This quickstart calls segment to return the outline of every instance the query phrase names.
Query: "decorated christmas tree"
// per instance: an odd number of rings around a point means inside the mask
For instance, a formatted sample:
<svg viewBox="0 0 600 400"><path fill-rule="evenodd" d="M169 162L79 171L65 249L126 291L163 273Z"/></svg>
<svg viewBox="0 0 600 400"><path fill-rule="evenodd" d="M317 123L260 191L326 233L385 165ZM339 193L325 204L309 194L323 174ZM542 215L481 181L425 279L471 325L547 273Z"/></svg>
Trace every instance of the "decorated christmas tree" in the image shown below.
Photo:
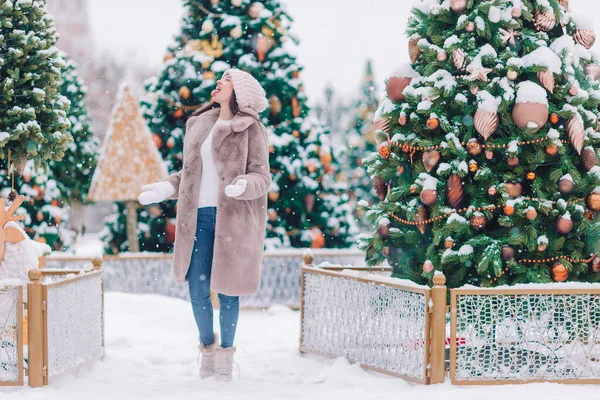
<svg viewBox="0 0 600 400"><path fill-rule="evenodd" d="M113 109L109 126L94 173L87 198L91 201L110 201L124 203L117 209L118 213L109 219L111 227L115 226L126 232L125 240L118 244L109 242L108 251L126 251L137 252L141 251L140 242L140 235L142 240L148 239L144 232L148 230L144 221L138 221L138 212L139 204L137 200L143 186L166 178L166 170L137 103L128 86L124 85L120 90L115 105ZM116 237L108 228L103 231L103 237L106 241L106 236Z"/></svg>
<svg viewBox="0 0 600 400"><path fill-rule="evenodd" d="M81 232L83 228L83 205L86 201L86 197L91 181L93 172L96 165L98 153L98 141L91 130L85 101L87 89L77 73L76 65L63 54L66 67L62 75L62 81L59 92L69 99L70 103L68 114L71 125L69 132L74 140L70 143L63 159L59 162L50 161L50 176L57 184L61 202L70 209L69 226L76 232Z"/></svg>
<svg viewBox="0 0 600 400"><path fill-rule="evenodd" d="M435 271L444 271L452 288L466 284L485 286L534 282L571 281L600 281L600 261L596 256L599 249L600 171L597 155L599 144L600 69L598 56L590 50L595 40L592 24L569 10L568 0L495 0L489 1L455 0L442 1L430 0L417 2L408 25L410 68L387 81L387 95L375 136L380 147L366 162L377 192L386 199L373 207L361 202L375 227L375 235L362 241L370 266L386 259L392 264L396 275L429 284Z"/></svg>
<svg viewBox="0 0 600 400"><path fill-rule="evenodd" d="M373 205L376 198L371 179L362 163L363 158L376 150L375 141L373 137L372 123L377 106L376 85L373 76L372 65L370 59L366 64L365 73L360 88L360 94L353 104L352 110L353 116L345 136L345 142L346 178L349 184L349 193L356 216L366 227L367 222L364 218L363 208L356 207L357 200L364 200Z"/></svg>
<svg viewBox="0 0 600 400"><path fill-rule="evenodd" d="M285 43L297 41L289 32L292 20L277 0L250 3L248 0L204 0L200 1L184 1L186 10L181 33L166 53L164 70L147 85L148 97L142 104L154 140L172 173L182 168L182 152L185 120L201 105L211 100L210 94L223 72L229 68L236 67L252 73L266 90L270 106L261 117L269 132L273 184L269 194L267 247L293 246L346 247L353 243L349 234L352 220L344 212L345 200L334 199L328 194L335 190L323 186L324 175L335 173L336 165L326 132L307 116L309 111L300 75L301 69ZM150 227L150 240L163 242L154 251L169 251L173 238L168 229L175 217L175 201L160 204L160 210L154 210L147 222ZM123 232L113 223L108 227L113 236L107 236L107 241L117 244Z"/></svg>
<svg viewBox="0 0 600 400"><path fill-rule="evenodd" d="M0 3L0 34L4 45L0 47L0 108L6 112L0 113L0 156L2 160L0 172L0 183L3 189L2 196L13 200L17 191L26 197L18 213L26 213L24 221L25 229L30 236L43 241L47 241L56 249L62 249L63 242L59 238L57 226L63 222L64 213L59 208L60 192L56 181L49 176L48 163L62 160L73 140L70 132L71 124L68 118L70 103L60 90L61 74L66 66L55 47L56 33L51 19L44 10L45 1L20 1Z"/></svg>

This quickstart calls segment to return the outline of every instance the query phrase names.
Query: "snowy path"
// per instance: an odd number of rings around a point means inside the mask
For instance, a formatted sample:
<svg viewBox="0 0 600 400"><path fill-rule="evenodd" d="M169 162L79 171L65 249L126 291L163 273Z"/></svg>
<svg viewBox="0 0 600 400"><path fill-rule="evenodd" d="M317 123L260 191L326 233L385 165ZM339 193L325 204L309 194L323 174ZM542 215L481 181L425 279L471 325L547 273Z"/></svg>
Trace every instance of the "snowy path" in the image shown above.
<svg viewBox="0 0 600 400"><path fill-rule="evenodd" d="M448 384L426 387L410 384L398 379L364 371L341 360L328 360L313 356L302 356L298 354L299 313L280 307L265 311L242 311L236 344L238 348L236 359L241 369L241 379L225 386L211 379L202 381L197 377L195 328L189 304L180 300L156 296L106 293L106 358L92 367L79 372L78 377L66 376L52 382L50 387L36 389L24 388L0 390L0 399L86 400L95 399L174 399L308 399L312 400L329 399L407 399L426 398L433 394L445 399L549 399L570 398L587 399L598 398L600 386L581 386L546 384L494 387L459 388Z"/></svg>

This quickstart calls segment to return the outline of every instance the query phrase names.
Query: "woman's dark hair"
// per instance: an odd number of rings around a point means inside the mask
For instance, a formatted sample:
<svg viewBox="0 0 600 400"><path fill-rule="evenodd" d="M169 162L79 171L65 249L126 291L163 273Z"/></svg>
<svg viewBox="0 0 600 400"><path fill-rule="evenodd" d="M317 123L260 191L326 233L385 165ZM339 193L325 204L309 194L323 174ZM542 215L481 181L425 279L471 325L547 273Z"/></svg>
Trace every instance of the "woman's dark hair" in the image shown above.
<svg viewBox="0 0 600 400"><path fill-rule="evenodd" d="M216 108L220 108L220 104L213 101L204 105L190 115L189 119L190 118L198 116L212 109ZM239 114L239 109L237 104L237 100L235 92L233 90L229 105L233 115Z"/></svg>

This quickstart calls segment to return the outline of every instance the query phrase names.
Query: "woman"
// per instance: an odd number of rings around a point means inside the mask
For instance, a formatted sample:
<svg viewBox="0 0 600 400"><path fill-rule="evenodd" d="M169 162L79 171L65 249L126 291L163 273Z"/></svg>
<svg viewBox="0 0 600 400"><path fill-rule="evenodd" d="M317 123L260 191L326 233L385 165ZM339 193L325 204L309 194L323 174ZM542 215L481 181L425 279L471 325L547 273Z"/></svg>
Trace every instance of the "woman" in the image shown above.
<svg viewBox="0 0 600 400"><path fill-rule="evenodd" d="M201 377L216 376L217 380L231 381L234 349L233 345L239 310L239 296L258 292L266 225L267 193L271 183L268 158L268 141L266 131L260 122L259 113L266 109L268 103L263 88L250 74L237 69L229 69L224 74L211 94L214 101L195 112L187 121L183 153L183 168L163 181L143 186L138 200L144 205L169 199L178 199L173 271L175 280L181 282L188 281L193 312L200 334L202 361L200 372ZM219 294L220 308L221 345L219 347L213 329L213 311L210 295L211 290Z"/></svg>

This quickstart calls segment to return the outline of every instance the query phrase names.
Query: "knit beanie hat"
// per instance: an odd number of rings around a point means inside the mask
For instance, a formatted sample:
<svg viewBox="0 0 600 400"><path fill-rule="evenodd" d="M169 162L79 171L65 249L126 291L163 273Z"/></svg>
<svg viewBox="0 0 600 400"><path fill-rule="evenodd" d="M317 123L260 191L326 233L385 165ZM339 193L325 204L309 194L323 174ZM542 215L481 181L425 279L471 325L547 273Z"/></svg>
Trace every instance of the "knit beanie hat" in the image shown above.
<svg viewBox="0 0 600 400"><path fill-rule="evenodd" d="M268 104L266 97L265 91L259 83L253 76L246 72L235 68L227 70L224 75L228 74L231 76L239 110L243 112L248 112L249 109L256 113L260 113L266 109Z"/></svg>

